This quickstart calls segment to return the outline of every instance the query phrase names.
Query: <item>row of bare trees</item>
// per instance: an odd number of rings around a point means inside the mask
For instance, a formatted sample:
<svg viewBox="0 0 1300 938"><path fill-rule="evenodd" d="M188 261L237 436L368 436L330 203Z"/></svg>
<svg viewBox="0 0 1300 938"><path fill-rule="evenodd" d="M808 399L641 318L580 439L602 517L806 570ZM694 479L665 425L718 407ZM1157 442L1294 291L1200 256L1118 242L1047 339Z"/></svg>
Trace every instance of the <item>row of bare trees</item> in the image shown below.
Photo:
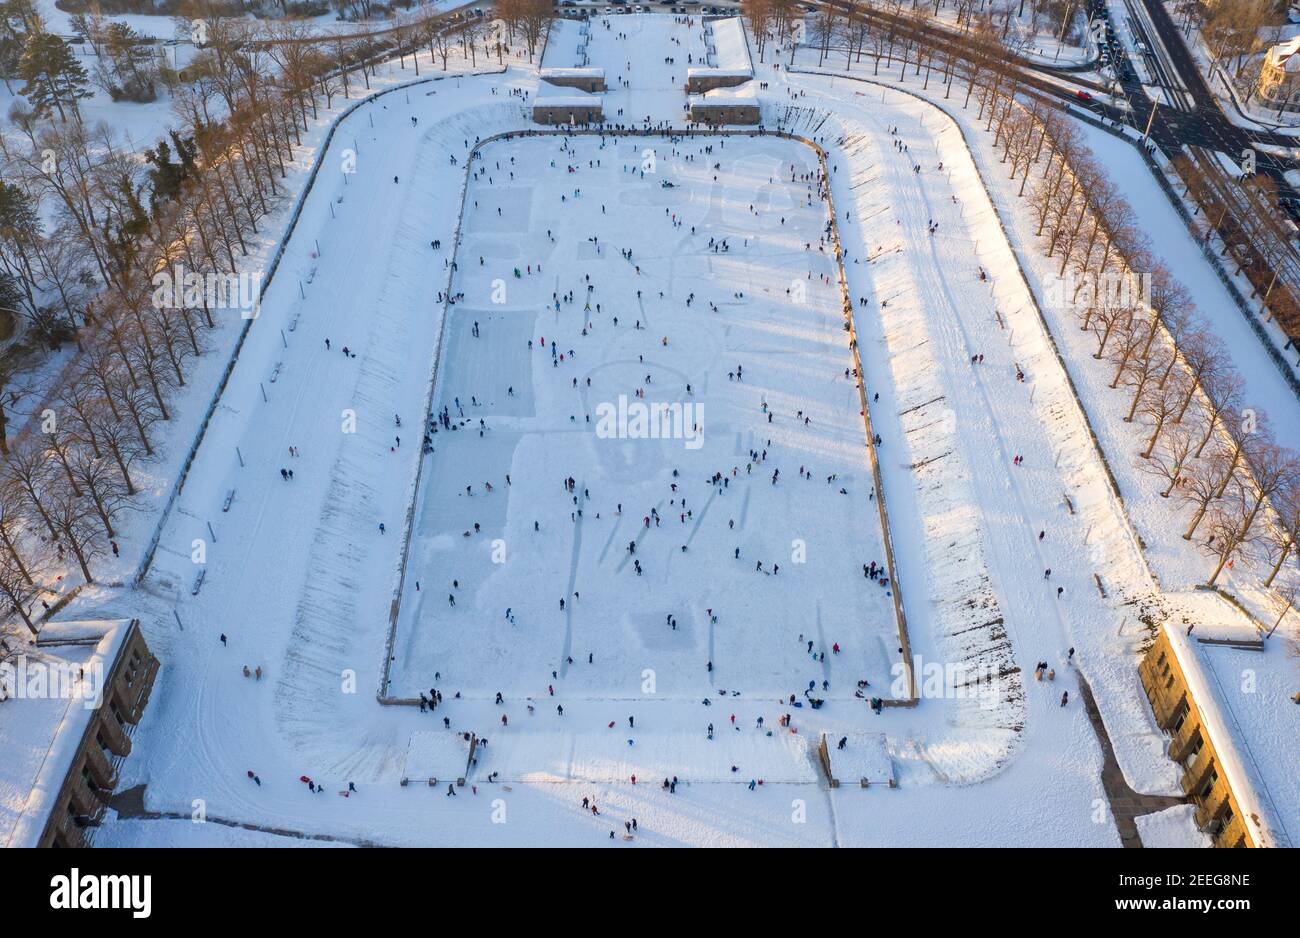
<svg viewBox="0 0 1300 938"><path fill-rule="evenodd" d="M1188 517L1183 534L1216 561L1206 585L1214 587L1224 569L1242 558L1260 566L1262 586L1271 587L1289 560L1294 574L1300 521L1300 456L1275 441L1265 413L1244 402L1244 383L1216 331L1198 312L1189 293L1156 256L1133 211L1072 120L1038 100L1020 101L1016 77L996 68L977 70L967 65L985 127L994 136L993 145L1027 203L1047 256L1057 262L1056 303L1075 314L1078 327L1094 339L1093 358L1108 367L1108 386L1120 394L1122 420L1141 427L1142 444L1136 455L1139 469L1159 479L1160 495L1184 503Z"/></svg>
<svg viewBox="0 0 1300 938"><path fill-rule="evenodd" d="M1093 357L1109 369L1108 386L1120 394L1122 420L1141 426L1142 444L1136 455L1138 468L1159 480L1161 497L1179 499L1188 518L1182 535L1215 560L1206 585L1214 586L1225 569L1244 559L1289 607L1297 592L1300 526L1300 456L1276 442L1264 412L1244 401L1244 383L1216 331L1197 311L1188 292L1155 257L1133 211L1085 143L1076 123L1022 87L994 21L970 11L961 43L937 41L932 10L919 3L866 5L852 0L819 15L839 41L813 36L845 54L849 64L868 56L906 81L910 70L928 86L932 68L938 68L949 98L959 80L966 85L962 108L974 107L1020 196L1026 199L1048 256L1057 260L1058 298L1096 342ZM1266 179L1225 180L1183 159L1179 169L1191 199L1207 214L1209 230L1222 232L1226 217L1237 227L1224 237L1226 253L1251 274L1255 290L1285 327L1295 318L1293 296L1279 281L1287 236ZM892 15L886 20L869 14L883 9Z"/></svg>
<svg viewBox="0 0 1300 938"><path fill-rule="evenodd" d="M141 491L159 484L146 469L196 359L209 349L208 335L225 320L255 316L261 275L241 269L265 233L266 216L286 201L288 169L320 105L369 82L376 62L426 46L432 57L443 39L420 20L378 36L356 35L315 40L297 23L276 23L253 34L244 22L217 18L208 23L207 43L188 68L189 81L173 92L174 125L167 138L141 156L123 148L110 130L73 118L57 124L15 108L12 133L0 137L5 172L0 187L0 277L5 307L54 346L67 339L76 345L54 382L24 391L10 375L0 409L0 598L35 632L34 607L69 569L93 583L96 559L117 552L122 513L131 509ZM447 30L468 52L480 34L466 17Z"/></svg>
<svg viewBox="0 0 1300 938"><path fill-rule="evenodd" d="M1108 368L1108 386L1120 394L1119 417L1141 428L1141 445L1135 456L1139 469L1159 479L1161 497L1179 499L1188 517L1182 534L1215 560L1206 585L1214 586L1225 568L1244 558L1260 570L1261 585L1292 595L1300 552L1300 456L1275 441L1265 413L1244 402L1244 384L1219 336L1197 311L1188 292L1156 258L1134 212L1085 143L1076 123L1023 87L1005 44L1005 28L968 4L960 11L961 43L944 40L952 32L937 30L938 4L845 1L821 8L805 44L818 49L823 62L834 52L844 55L847 69L867 58L874 60L874 74L897 67L898 80L942 81L946 100L963 83L962 109L972 108L1031 213L1048 257L1056 261L1056 302L1075 314L1078 326L1094 338L1094 359ZM1269 193L1248 183L1236 186L1242 205L1269 202ZM1256 226L1271 215L1241 211ZM1208 211L1224 203L1199 194ZM1273 291L1272 278L1259 291ZM1281 293L1270 293L1275 306Z"/></svg>
<svg viewBox="0 0 1300 938"><path fill-rule="evenodd" d="M1120 394L1120 419L1140 427L1142 443L1135 455L1139 469L1159 479L1161 497L1179 499L1188 517L1182 534L1216 561L1206 584L1213 587L1225 568L1244 558L1260 569L1262 585L1286 594L1294 588L1300 530L1300 456L1275 441L1265 413L1244 402L1244 383L1216 332L1198 313L1189 293L1154 255L1133 210L1086 145L1076 123L1023 87L995 22L973 10L962 18L962 42L945 42L934 21L937 6L849 1L821 8L806 44L818 49L823 62L834 51L844 55L847 67L873 58L876 73L898 67L898 80L942 81L946 100L963 83L962 109L974 108L1020 197L1026 200L1048 257L1056 261L1056 303L1075 314L1079 328L1093 336L1094 359L1108 368L1108 386ZM1235 186L1242 206L1269 202L1269 193L1249 183ZM1198 190L1199 201L1222 218L1224 195L1215 200ZM1276 305L1280 296L1271 279L1257 288ZM1238 213L1257 226L1271 216L1242 210Z"/></svg>

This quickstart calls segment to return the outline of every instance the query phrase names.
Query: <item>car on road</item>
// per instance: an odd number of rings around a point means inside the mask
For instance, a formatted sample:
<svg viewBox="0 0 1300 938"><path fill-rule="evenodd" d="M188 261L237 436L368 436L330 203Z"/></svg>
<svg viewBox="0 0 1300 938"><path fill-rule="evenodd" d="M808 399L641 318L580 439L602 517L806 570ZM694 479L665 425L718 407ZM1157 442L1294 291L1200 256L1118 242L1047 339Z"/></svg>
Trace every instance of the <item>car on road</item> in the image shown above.
<svg viewBox="0 0 1300 938"><path fill-rule="evenodd" d="M1075 92L1076 97L1081 101L1087 102L1091 102L1092 98L1091 94L1081 89Z"/></svg>

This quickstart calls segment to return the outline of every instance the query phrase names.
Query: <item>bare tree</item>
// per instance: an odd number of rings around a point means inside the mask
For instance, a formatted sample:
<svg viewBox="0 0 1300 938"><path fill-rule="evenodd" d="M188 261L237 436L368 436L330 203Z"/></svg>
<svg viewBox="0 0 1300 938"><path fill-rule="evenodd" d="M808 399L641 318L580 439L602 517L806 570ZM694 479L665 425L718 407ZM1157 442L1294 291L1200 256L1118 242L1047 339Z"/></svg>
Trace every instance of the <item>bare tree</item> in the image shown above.
<svg viewBox="0 0 1300 938"><path fill-rule="evenodd" d="M105 535L110 539L116 536L113 526L113 519L129 502L129 493L116 466L109 460L96 457L87 450L80 450L74 455L72 474L92 504L103 526Z"/></svg>
<svg viewBox="0 0 1300 938"><path fill-rule="evenodd" d="M34 584L28 561L24 560L23 542L27 528L26 506L23 499L14 487L0 484L0 547L15 571L30 584Z"/></svg>
<svg viewBox="0 0 1300 938"><path fill-rule="evenodd" d="M51 478L51 468L48 461L38 448L30 446L12 448L5 462L6 473L3 481L22 497L28 509L34 511L44 524L52 539L58 541L58 532L47 508L45 498L45 490Z"/></svg>
<svg viewBox="0 0 1300 938"><path fill-rule="evenodd" d="M1160 444L1148 453L1148 458L1137 465L1139 469L1168 482L1168 486L1159 494L1166 499L1179 484L1192 458L1193 436L1186 426L1175 425L1170 431L1164 434Z"/></svg>
<svg viewBox="0 0 1300 938"><path fill-rule="evenodd" d="M1135 398L1140 413L1151 422L1152 432L1145 449L1140 456L1145 460L1150 458L1166 427L1179 409L1183 395L1182 383L1188 379L1180 378L1161 385L1147 385L1144 390L1139 392L1140 397ZM1190 437L1186 442L1190 448Z"/></svg>
<svg viewBox="0 0 1300 938"><path fill-rule="evenodd" d="M1294 453L1266 440L1257 442L1246 454L1249 472L1234 478L1231 496L1223 500L1223 509L1216 520L1213 538L1215 554L1219 557L1219 562L1206 585L1212 586L1231 555L1253 539L1256 529L1255 522L1262 508L1274 494L1294 484L1297 480L1298 464Z"/></svg>
<svg viewBox="0 0 1300 938"><path fill-rule="evenodd" d="M90 500L73 495L69 489L60 489L56 487L53 493L52 503L49 511L52 522L59 535L59 543L68 545L72 551L87 583L95 582L89 566L90 561L102 551L98 536L95 512Z"/></svg>
<svg viewBox="0 0 1300 938"><path fill-rule="evenodd" d="M1263 585L1270 588L1285 562L1295 548L1300 534L1300 480L1288 479L1275 495L1272 504L1275 516L1265 535L1269 553L1273 560L1272 566Z"/></svg>
<svg viewBox="0 0 1300 938"><path fill-rule="evenodd" d="M0 554L0 595L19 616L34 637L40 633L31 616L30 605L40 593L39 587L35 585L25 570L18 566L11 555L6 552Z"/></svg>

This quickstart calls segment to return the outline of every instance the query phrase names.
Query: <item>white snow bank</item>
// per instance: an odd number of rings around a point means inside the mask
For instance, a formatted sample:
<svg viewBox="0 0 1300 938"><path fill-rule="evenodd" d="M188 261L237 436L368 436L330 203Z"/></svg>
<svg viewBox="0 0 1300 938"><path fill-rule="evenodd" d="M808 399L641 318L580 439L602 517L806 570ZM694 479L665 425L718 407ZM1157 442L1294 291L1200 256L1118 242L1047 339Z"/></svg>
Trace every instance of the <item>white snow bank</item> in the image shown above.
<svg viewBox="0 0 1300 938"><path fill-rule="evenodd" d="M1143 846L1147 848L1182 848L1211 846L1211 839L1196 827L1194 819L1195 805L1188 804L1174 806L1151 814L1138 816L1134 819Z"/></svg>
<svg viewBox="0 0 1300 938"><path fill-rule="evenodd" d="M427 779L452 780L465 777L472 743L461 733L449 730L416 732L411 734L407 750L404 777L413 780Z"/></svg>

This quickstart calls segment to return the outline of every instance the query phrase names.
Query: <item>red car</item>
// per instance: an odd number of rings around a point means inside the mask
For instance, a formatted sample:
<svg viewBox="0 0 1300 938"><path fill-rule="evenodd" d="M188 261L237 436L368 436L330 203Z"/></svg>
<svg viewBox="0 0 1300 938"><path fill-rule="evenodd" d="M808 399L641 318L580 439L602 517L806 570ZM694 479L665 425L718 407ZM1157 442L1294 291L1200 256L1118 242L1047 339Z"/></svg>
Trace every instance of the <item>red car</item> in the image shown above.
<svg viewBox="0 0 1300 938"><path fill-rule="evenodd" d="M1076 90L1076 97L1082 101L1089 102L1092 100L1092 96L1088 92L1081 90Z"/></svg>

